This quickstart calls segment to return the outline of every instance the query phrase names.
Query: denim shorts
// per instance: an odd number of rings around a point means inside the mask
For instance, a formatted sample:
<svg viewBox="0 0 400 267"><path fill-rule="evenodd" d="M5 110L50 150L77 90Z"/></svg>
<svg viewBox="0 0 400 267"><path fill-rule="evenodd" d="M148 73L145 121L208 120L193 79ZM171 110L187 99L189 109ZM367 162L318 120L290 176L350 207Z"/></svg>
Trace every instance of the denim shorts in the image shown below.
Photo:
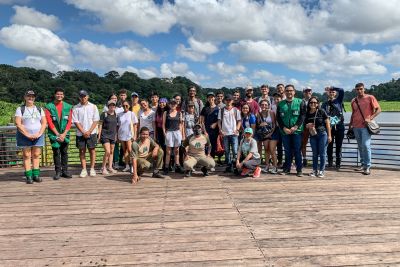
<svg viewBox="0 0 400 267"><path fill-rule="evenodd" d="M271 136L271 140L277 141L281 139L280 135L281 135L279 128L275 128L275 129L272 135Z"/></svg>
<svg viewBox="0 0 400 267"><path fill-rule="evenodd" d="M16 137L16 141L17 147L23 148L28 147L42 147L44 146L45 136L43 133L38 139L32 140L31 140L24 135L18 131L17 132Z"/></svg>

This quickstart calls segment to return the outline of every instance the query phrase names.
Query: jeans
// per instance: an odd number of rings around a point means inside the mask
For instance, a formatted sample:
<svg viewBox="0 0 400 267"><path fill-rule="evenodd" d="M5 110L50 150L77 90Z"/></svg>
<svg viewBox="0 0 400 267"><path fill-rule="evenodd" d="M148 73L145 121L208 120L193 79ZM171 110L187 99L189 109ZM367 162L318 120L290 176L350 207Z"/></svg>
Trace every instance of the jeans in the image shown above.
<svg viewBox="0 0 400 267"><path fill-rule="evenodd" d="M238 136L236 135L227 135L223 137L225 153L225 162L228 166L232 166L232 161L235 160L236 160L238 148ZM232 150L232 157L231 154L231 148Z"/></svg>
<svg viewBox="0 0 400 267"><path fill-rule="evenodd" d="M211 156L214 158L216 154L217 141L218 135L219 133L217 128L217 130L213 129L208 129L207 131L211 145Z"/></svg>
<svg viewBox="0 0 400 267"><path fill-rule="evenodd" d="M60 143L60 147L58 148L52 148L53 152L53 159L55 167L55 171L58 173L67 173L68 167L68 143L62 142L64 143Z"/></svg>
<svg viewBox="0 0 400 267"><path fill-rule="evenodd" d="M318 134L314 136L310 136L310 142L312 150L312 157L313 161L312 166L313 166L313 170L316 171L318 170L318 157L320 161L319 167L319 171L325 171L326 153L327 146L327 142L328 136L327 138L327 134L324 130L324 132L318 132Z"/></svg>
<svg viewBox="0 0 400 267"><path fill-rule="evenodd" d="M302 133L297 134L283 135L282 136L282 140L284 148L285 154L285 160L284 165L283 167L284 171L290 171L293 158L293 156L295 157L296 169L297 172L302 171L302 158L301 149L302 137Z"/></svg>
<svg viewBox="0 0 400 267"><path fill-rule="evenodd" d="M355 137L357 141L359 154L360 154L361 164L364 169L370 168L371 166L371 134L369 133L367 128L353 128Z"/></svg>
<svg viewBox="0 0 400 267"><path fill-rule="evenodd" d="M333 150L334 142L336 147L335 153L336 155L336 166L340 166L341 165L342 151L342 146L345 134L345 128L343 124L339 124L331 128L332 142L328 144L327 151L328 162L333 164Z"/></svg>

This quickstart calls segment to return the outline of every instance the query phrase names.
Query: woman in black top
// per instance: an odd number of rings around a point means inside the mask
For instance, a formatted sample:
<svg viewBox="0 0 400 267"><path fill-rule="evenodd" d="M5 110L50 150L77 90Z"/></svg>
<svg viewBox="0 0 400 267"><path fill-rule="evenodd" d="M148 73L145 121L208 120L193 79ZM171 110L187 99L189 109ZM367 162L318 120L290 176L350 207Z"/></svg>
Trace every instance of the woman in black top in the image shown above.
<svg viewBox="0 0 400 267"><path fill-rule="evenodd" d="M214 158L216 155L217 140L219 132L218 123L218 118L219 108L215 103L215 96L213 92L209 92L207 95L207 102L205 106L202 110L200 114L200 123L202 126L204 132L208 134L211 145L211 156Z"/></svg>
<svg viewBox="0 0 400 267"><path fill-rule="evenodd" d="M319 101L317 97L311 97L308 102L307 106L307 110L306 117L304 122L305 126L310 132L310 142L312 150L313 158L313 170L309 175L314 177L317 176L321 178L324 177L325 166L326 158L326 152L327 146L332 140L331 135L331 131L329 118L325 111L326 110L321 109ZM319 170L318 167L318 156L320 159Z"/></svg>

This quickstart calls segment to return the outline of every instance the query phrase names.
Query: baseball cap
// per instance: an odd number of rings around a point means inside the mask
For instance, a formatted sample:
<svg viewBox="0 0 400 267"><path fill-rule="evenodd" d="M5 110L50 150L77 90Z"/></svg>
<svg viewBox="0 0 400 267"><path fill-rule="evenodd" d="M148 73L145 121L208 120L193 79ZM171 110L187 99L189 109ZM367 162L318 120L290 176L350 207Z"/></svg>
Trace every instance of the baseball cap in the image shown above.
<svg viewBox="0 0 400 267"><path fill-rule="evenodd" d="M114 105L116 105L116 101L112 100L110 100L107 102L107 106Z"/></svg>
<svg viewBox="0 0 400 267"><path fill-rule="evenodd" d="M303 91L304 92L308 91L312 91L312 88L308 86L304 88Z"/></svg>
<svg viewBox="0 0 400 267"><path fill-rule="evenodd" d="M25 96L31 95L36 96L35 92L32 90L28 90L25 92Z"/></svg>
<svg viewBox="0 0 400 267"><path fill-rule="evenodd" d="M247 86L246 87L246 91L251 90L253 90L253 87L249 85Z"/></svg>
<svg viewBox="0 0 400 267"><path fill-rule="evenodd" d="M245 129L244 132L244 133L248 133L253 134L253 129L249 127Z"/></svg>
<svg viewBox="0 0 400 267"><path fill-rule="evenodd" d="M225 100L228 101L232 100L233 98L231 94L229 94L225 96Z"/></svg>
<svg viewBox="0 0 400 267"><path fill-rule="evenodd" d="M133 96L139 97L138 93L134 92L131 94L131 97L135 97Z"/></svg>
<svg viewBox="0 0 400 267"><path fill-rule="evenodd" d="M207 95L207 97L211 96L215 96L216 95L212 92L208 92Z"/></svg>
<svg viewBox="0 0 400 267"><path fill-rule="evenodd" d="M87 91L85 90L80 90L79 93L80 98L81 97L88 96L89 95Z"/></svg>

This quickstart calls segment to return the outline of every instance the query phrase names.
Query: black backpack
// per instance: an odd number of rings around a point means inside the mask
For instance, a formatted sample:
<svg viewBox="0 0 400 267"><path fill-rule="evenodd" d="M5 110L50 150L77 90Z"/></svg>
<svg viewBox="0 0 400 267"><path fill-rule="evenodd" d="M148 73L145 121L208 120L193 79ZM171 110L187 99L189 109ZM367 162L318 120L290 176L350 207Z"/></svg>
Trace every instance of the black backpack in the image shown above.
<svg viewBox="0 0 400 267"><path fill-rule="evenodd" d="M26 107L25 105L21 105L20 107L21 111L21 114L23 117ZM41 117L42 108L34 106L38 111Z"/></svg>

